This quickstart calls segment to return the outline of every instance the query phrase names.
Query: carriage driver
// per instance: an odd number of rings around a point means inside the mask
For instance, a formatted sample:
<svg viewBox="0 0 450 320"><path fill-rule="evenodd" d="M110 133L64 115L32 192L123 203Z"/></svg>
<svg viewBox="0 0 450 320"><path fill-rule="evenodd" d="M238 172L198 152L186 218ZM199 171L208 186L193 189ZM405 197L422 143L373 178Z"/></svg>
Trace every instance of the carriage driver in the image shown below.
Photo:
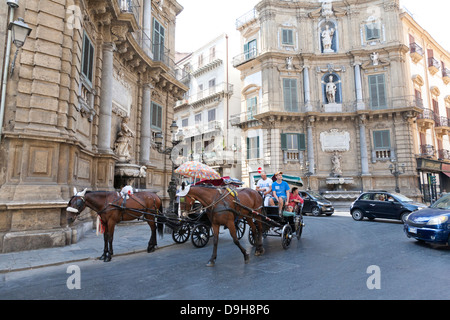
<svg viewBox="0 0 450 320"><path fill-rule="evenodd" d="M282 181L282 172L280 171L275 174L277 180L276 181L272 183L272 191L273 195L269 202L271 206L275 206L276 203L278 203L279 212L280 216L282 213L283 207L285 203L289 203L290 195L290 188L286 181Z"/></svg>
<svg viewBox="0 0 450 320"><path fill-rule="evenodd" d="M267 175L265 171L261 171L261 179L259 179L256 186L256 190L262 193L263 194L264 202L264 206L268 206L269 200L272 193L272 189L271 187L273 182L272 179L267 178Z"/></svg>

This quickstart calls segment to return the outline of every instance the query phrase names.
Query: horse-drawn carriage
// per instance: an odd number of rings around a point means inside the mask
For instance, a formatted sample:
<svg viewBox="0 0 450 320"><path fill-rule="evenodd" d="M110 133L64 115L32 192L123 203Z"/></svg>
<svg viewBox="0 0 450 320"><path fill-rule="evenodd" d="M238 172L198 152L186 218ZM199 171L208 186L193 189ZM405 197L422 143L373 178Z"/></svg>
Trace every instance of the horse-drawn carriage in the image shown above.
<svg viewBox="0 0 450 320"><path fill-rule="evenodd" d="M234 243L240 248L246 264L249 260L249 255L239 242L245 231L246 224L250 226L249 240L256 247L255 255L263 255L262 237L273 234L281 236L283 248L288 248L294 235L300 238L303 226L301 212L289 213L278 216L278 208L264 207L262 195L251 188L241 188L232 181L227 181L213 177L213 183L204 182L200 184L183 187L177 195L184 198L180 205L183 216L174 218L164 215L161 200L154 192L137 192L133 194L126 195L115 192L89 192L85 190L81 192L75 191L68 204L67 211L76 218L87 206L98 213L98 220L104 228L104 253L100 259L110 261L113 253L112 244L115 225L121 221L140 219L148 223L152 231L147 251L152 252L157 244L155 230L162 232L162 225L167 224L174 230L173 239L177 242L186 242L190 234L193 244L198 247L205 246L209 240L211 228L213 230L214 242L213 253L207 265L212 267L216 261L219 230L220 225L228 228ZM194 206L197 201L201 206Z"/></svg>

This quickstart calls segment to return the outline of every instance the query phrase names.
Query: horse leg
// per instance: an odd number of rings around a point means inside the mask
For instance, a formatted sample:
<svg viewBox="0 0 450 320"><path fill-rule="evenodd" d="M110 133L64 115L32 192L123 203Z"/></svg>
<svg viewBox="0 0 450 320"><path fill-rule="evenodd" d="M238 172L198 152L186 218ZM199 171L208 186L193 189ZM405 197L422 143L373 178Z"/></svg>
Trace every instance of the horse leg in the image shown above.
<svg viewBox="0 0 450 320"><path fill-rule="evenodd" d="M103 233L104 241L104 250L102 255L97 259L102 260L104 261L106 258L108 250L108 235L107 230L104 230L104 235Z"/></svg>
<svg viewBox="0 0 450 320"><path fill-rule="evenodd" d="M228 221L232 221L227 223L227 226L229 230L230 234L233 239L234 244L239 248L244 256L244 260L246 264L247 263L249 262L249 255L247 252L240 244L236 234L236 230L234 222L234 220L230 220Z"/></svg>
<svg viewBox="0 0 450 320"><path fill-rule="evenodd" d="M217 256L217 250L219 231L220 225L218 224L213 223L212 226L213 230L214 244L213 249L213 253L211 257L206 266L211 267L212 267L215 265L215 261Z"/></svg>
<svg viewBox="0 0 450 320"><path fill-rule="evenodd" d="M150 239L148 243L147 252L149 253L155 251L155 246L157 245L156 230L156 223L153 221L147 221L147 222L150 227L151 231L151 235Z"/></svg>
<svg viewBox="0 0 450 320"><path fill-rule="evenodd" d="M259 256L263 254L265 251L262 244L262 225L261 227L259 223L257 227L251 218L247 218L249 219L246 219L253 233L255 241L255 248L256 246L255 252L255 256Z"/></svg>
<svg viewBox="0 0 450 320"><path fill-rule="evenodd" d="M104 258L104 262L110 262L113 254L113 244L112 246L114 235L114 231L116 223L111 218L108 222L108 226L107 231L105 231L106 236L107 234L107 244L108 246L106 252L104 252L105 256Z"/></svg>

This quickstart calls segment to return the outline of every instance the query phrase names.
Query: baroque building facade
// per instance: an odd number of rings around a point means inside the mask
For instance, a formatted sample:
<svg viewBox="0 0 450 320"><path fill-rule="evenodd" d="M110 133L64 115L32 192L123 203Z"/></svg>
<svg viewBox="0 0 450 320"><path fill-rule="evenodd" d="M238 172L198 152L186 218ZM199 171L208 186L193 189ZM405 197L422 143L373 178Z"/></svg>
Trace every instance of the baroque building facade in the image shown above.
<svg viewBox="0 0 450 320"><path fill-rule="evenodd" d="M270 173L282 170L285 174L302 176L306 188L321 191L329 200L354 199L360 192L375 189L401 190L403 194L416 199L422 198L417 172L417 117L423 113L423 102L414 92L408 62L410 51L409 44L406 40L398 1L302 1L278 1L262 0L250 12L237 19L236 26L241 34L241 54L233 58L233 65L241 72L242 86L242 112L233 117L235 125L243 130L242 144L247 151L243 164L243 178L252 186L259 167Z"/></svg>
<svg viewBox="0 0 450 320"><path fill-rule="evenodd" d="M5 252L71 244L88 228L92 228L92 221L96 214L88 210L83 213L77 225L67 226L65 209L75 187L79 190L114 190L131 181L136 188L155 190L163 199L167 199L167 189L171 174L171 165L168 156L158 153L151 140L157 132L162 132L170 143L170 125L173 120L173 108L177 100L181 99L187 88L175 78L174 58L176 16L184 9L177 1L123 0L83 0L41 1L21 0L18 8L2 8L0 14L6 18L11 10L13 18L22 17L33 30L18 55L14 71L7 81L5 114L2 126L0 165L0 251Z"/></svg>

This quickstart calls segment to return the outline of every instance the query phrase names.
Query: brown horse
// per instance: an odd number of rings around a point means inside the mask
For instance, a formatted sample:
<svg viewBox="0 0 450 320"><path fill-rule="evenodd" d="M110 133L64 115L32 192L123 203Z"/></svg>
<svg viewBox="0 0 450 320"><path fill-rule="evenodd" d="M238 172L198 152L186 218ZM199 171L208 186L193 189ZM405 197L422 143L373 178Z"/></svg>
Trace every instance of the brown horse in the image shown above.
<svg viewBox="0 0 450 320"><path fill-rule="evenodd" d="M249 262L249 256L245 249L241 246L236 235L235 221L239 218L243 217L251 227L254 235L256 235L256 246L255 255L260 255L264 253L262 245L262 233L258 231L262 229L262 225L261 220L255 218L258 227L257 229L253 220L256 216L254 212L258 212L260 215L263 205L263 200L260 194L253 189L247 188L233 190L225 188L218 188L210 186L196 185L185 187L183 185L181 190L177 195L181 197L185 197L184 202L180 202L180 208L182 212L190 211L196 199L207 209L207 214L212 225L214 236L214 246L212 255L206 266L214 266L217 255L217 250L219 231L219 227L222 225L227 227L231 235L236 246L238 246L244 256L245 263Z"/></svg>
<svg viewBox="0 0 450 320"><path fill-rule="evenodd" d="M113 248L112 244L113 240L115 225L121 221L128 221L141 218L145 219L149 225L152 231L150 239L148 243L147 252L153 252L157 244L156 235L156 227L161 235L163 224L159 223L154 215L162 214L162 201L155 193L149 192L137 192L128 196L126 200L118 192L96 191L86 191L78 192L74 188L74 195L70 200L66 209L69 213L67 222L72 223L87 206L98 214L104 229L104 250L103 254L99 259L109 263L113 254Z"/></svg>

